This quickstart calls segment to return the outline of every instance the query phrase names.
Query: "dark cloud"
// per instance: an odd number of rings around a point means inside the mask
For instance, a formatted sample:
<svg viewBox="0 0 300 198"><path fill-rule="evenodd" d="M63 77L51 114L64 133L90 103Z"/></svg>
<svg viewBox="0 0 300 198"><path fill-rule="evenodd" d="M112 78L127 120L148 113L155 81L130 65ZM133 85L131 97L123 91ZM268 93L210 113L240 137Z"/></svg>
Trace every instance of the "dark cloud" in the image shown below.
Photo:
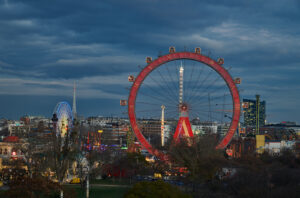
<svg viewBox="0 0 300 198"><path fill-rule="evenodd" d="M276 93L281 92L290 98L298 97L299 88L287 89L291 84L299 85L299 70L295 69L300 63L300 28L299 24L300 16L300 4L298 0L238 1L214 0L207 1L185 0L187 1L171 0L162 1L154 0L108 0L83 2L78 0L68 0L38 1L30 0L22 1L0 0L0 69L3 83L0 87L0 92L10 104L10 98L21 93L22 87L28 89L35 87L38 92L29 91L34 95L53 95L56 89L61 96L65 89L71 89L73 79L84 87L83 93L88 93L95 97L100 97L91 94L100 92L107 98L112 97L116 99L118 94L126 98L126 91L118 92L118 87L127 87L122 82L128 74L136 74L139 70L137 65L145 66L145 56L156 58L158 54L167 53L169 46L174 45L177 50L190 50L199 46L203 49L203 53L216 59L220 57L225 57L225 67L232 67L231 75L242 77L244 83L239 87L245 91L245 97L249 97L256 93L265 94L266 100L271 101L275 98L277 102L268 102L273 105L268 110L276 109L277 103L281 101L288 110L293 106L299 107L295 101L285 102L286 98ZM285 113L271 118L277 121L283 119L299 120ZM86 114L98 112L87 104L84 109L91 109ZM92 85L100 80L103 86ZM4 86L15 81L9 88ZM83 96L87 102L89 96ZM28 105L34 109L37 107ZM298 113L290 113L294 116ZM53 83L48 86L47 82ZM110 81L107 77L114 79Z"/></svg>
<svg viewBox="0 0 300 198"><path fill-rule="evenodd" d="M60 89L64 89L67 88L63 85L57 84L48 84L32 83L24 83L23 85L32 89L36 87L47 88Z"/></svg>

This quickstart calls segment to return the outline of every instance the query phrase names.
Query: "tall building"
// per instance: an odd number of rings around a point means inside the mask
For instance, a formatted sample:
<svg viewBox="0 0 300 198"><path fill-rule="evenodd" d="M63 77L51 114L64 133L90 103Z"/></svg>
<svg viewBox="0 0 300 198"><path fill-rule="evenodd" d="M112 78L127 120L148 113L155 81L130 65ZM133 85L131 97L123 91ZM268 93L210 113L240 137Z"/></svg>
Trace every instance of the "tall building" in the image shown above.
<svg viewBox="0 0 300 198"><path fill-rule="evenodd" d="M248 99L243 99L243 104L244 120L244 124L246 127L249 126L258 126L258 129L260 126L264 126L266 121L266 102L264 101L260 101L259 99L259 95L257 95L257 99L256 100Z"/></svg>

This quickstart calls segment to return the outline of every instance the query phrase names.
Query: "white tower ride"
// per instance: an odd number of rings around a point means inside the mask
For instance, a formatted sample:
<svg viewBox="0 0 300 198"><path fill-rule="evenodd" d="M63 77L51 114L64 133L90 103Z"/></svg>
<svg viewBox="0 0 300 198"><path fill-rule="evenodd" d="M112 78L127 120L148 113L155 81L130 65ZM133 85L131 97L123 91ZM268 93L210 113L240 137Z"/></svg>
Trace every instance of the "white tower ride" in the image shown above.
<svg viewBox="0 0 300 198"><path fill-rule="evenodd" d="M179 74L179 105L180 107L183 101L183 79L184 69L182 65L182 62L180 67Z"/></svg>
<svg viewBox="0 0 300 198"><path fill-rule="evenodd" d="M164 111L165 107L163 104L161 107L162 111L161 118L161 145L164 146Z"/></svg>

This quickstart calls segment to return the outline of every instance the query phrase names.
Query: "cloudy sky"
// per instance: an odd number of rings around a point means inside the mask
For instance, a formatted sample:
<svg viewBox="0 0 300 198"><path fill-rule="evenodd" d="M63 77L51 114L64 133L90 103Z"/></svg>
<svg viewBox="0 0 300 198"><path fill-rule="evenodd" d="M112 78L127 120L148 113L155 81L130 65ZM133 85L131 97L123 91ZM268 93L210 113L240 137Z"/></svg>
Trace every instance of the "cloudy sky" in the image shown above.
<svg viewBox="0 0 300 198"><path fill-rule="evenodd" d="M259 94L267 103L267 121L272 122L287 120L300 122L300 3L296 0L253 0L249 1L231 0L209 0L205 1L193 0L91 0L87 1L71 0L28 0L24 1L10 0L0 0L0 116L15 119L25 114L50 116L57 102L64 100L72 102L72 87L75 80L78 86L78 113L85 116L94 115L124 115L125 109L120 108L118 100L127 98L129 84L126 77L130 74L136 74L139 70L138 65L145 66L145 56L156 58L159 53L168 53L168 46L176 46L177 51L199 47L213 58L224 57L226 66L233 68L229 71L233 77L242 77L242 83L239 87L242 98L255 98L254 94Z"/></svg>

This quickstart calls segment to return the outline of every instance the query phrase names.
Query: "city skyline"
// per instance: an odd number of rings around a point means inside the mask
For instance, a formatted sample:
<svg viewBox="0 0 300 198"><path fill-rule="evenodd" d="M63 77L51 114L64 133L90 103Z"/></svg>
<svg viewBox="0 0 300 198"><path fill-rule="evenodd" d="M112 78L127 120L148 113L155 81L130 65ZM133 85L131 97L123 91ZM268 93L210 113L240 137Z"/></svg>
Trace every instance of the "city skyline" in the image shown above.
<svg viewBox="0 0 300 198"><path fill-rule="evenodd" d="M128 75L132 74L136 76L140 70L137 65L145 66L145 56L156 58L160 53L167 54L169 46L175 46L177 51L190 50L196 47L202 47L203 53L215 59L221 57L225 59L224 67L231 67L230 72L233 77L239 77L243 80L239 86L241 98L254 99L256 94L260 94L263 100L267 101L266 114L268 122L293 121L300 123L299 85L300 81L298 78L300 49L299 34L300 4L296 1L266 1L262 3L257 1L245 2L236 1L222 2L174 1L112 1L103 1L86 4L80 1L54 1L50 2L22 1L7 1L0 1L0 22L3 27L0 32L1 51L0 56L0 106L1 110L0 117L16 119L25 114L50 116L56 104L61 101L72 102L73 81L77 83L77 111L79 115L89 116L96 115L105 115L126 116L126 108L121 108L119 104L120 99L127 99L129 91L130 84L127 80Z"/></svg>

